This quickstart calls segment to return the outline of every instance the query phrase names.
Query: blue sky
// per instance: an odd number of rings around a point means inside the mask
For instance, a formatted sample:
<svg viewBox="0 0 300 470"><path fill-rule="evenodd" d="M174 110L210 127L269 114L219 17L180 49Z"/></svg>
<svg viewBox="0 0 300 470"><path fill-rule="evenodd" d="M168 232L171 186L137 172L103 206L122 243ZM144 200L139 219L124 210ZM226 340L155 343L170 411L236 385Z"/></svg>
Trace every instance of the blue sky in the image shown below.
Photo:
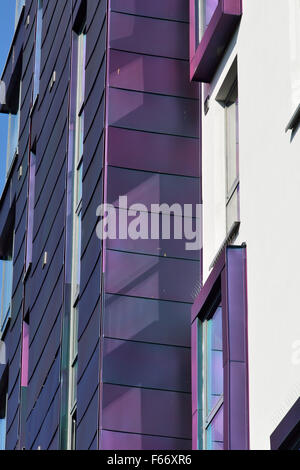
<svg viewBox="0 0 300 470"><path fill-rule="evenodd" d="M0 77L2 74L14 32L15 10L15 0L0 0L0 70ZM8 119L6 115L0 114L0 193L1 195L5 180L6 152Z"/></svg>

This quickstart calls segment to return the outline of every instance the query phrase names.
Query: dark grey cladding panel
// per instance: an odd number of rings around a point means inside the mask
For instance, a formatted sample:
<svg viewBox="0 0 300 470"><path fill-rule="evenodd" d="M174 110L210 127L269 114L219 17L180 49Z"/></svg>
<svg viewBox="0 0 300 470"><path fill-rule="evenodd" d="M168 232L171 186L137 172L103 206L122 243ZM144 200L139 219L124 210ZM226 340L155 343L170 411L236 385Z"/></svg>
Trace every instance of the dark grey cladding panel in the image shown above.
<svg viewBox="0 0 300 470"><path fill-rule="evenodd" d="M94 192L91 196L89 203L88 201L88 206L85 211L82 220L82 254L86 250L87 246L90 241L91 237L97 237L96 228L98 221L96 214L98 206L102 203L103 197L103 191L102 184L103 186L102 176L101 176L95 188Z"/></svg>
<svg viewBox="0 0 300 470"><path fill-rule="evenodd" d="M55 93L59 83L61 83L67 87L70 73L70 67L69 63L70 59L70 47L68 42L62 41L57 58L56 62L48 66L45 71L45 75L47 72L47 76L42 81L41 79L39 100L38 107L40 109L44 106L49 107L49 102L51 102L54 98ZM50 81L52 77L54 70L56 73L56 80L51 89L50 88ZM67 81L63 76L63 72L67 72Z"/></svg>
<svg viewBox="0 0 300 470"><path fill-rule="evenodd" d="M58 243L61 236L62 231L64 230L65 212L63 204L61 204L55 217L51 226L45 223L47 230L39 230L35 241L34 248L32 264L32 269L34 270L38 263L42 263L42 257L45 251L49 253L53 252Z"/></svg>
<svg viewBox="0 0 300 470"><path fill-rule="evenodd" d="M57 145L52 147L47 147L44 156L40 158L38 170L36 177L35 186L35 198L36 202L37 202L43 190L48 178L50 171L58 171L51 168L56 165L60 169L63 161L65 160L66 147L66 143L68 128L67 119L65 119L65 122L57 139Z"/></svg>
<svg viewBox="0 0 300 470"><path fill-rule="evenodd" d="M65 188L64 184L65 180L65 172L63 167L56 184L55 191L48 195L48 199L46 198L45 204L40 203L36 206L35 210L34 229L34 242L36 237L39 230L42 229L41 225L43 221L47 224L48 228L50 228L55 217L57 213L63 197L65 193ZM45 226L44 230L47 228Z"/></svg>
<svg viewBox="0 0 300 470"><path fill-rule="evenodd" d="M97 308L92 315L80 339L78 346L81 352L78 358L78 379L79 381L84 372L91 358L100 338L100 318L99 311Z"/></svg>
<svg viewBox="0 0 300 470"><path fill-rule="evenodd" d="M51 311L58 312L62 305L62 286L63 276L62 271L59 273L57 273L57 281L52 291L48 293L49 297L46 301L42 301L38 300L33 308L31 308L30 315L30 337L33 338L44 316L47 318Z"/></svg>
<svg viewBox="0 0 300 470"><path fill-rule="evenodd" d="M90 276L87 284L84 290L80 292L79 313L79 330L78 335L80 337L90 318L96 306L98 300L100 296L101 284L101 258L99 257ZM99 334L95 331L95 335Z"/></svg>
<svg viewBox="0 0 300 470"><path fill-rule="evenodd" d="M48 8L44 10L43 20L42 41L41 71L41 77L43 81L45 79L44 75L45 69L53 66L57 57L64 38L63 34L66 30L69 22L71 26L70 17L70 2L67 0L57 0L48 2Z"/></svg>
<svg viewBox="0 0 300 470"><path fill-rule="evenodd" d="M34 371L40 359L41 349L41 345L43 348L45 344L46 345L52 330L58 318L61 314L61 308L59 305L59 310L57 311L53 309L47 309L47 314L42 317L41 321L34 337L30 338L31 343L30 346L30 350L31 358L29 366L30 372Z"/></svg>
<svg viewBox="0 0 300 470"><path fill-rule="evenodd" d="M82 292L86 287L89 282L91 274L93 271L96 264L98 264L98 268L101 272L101 261L99 257L100 256L102 247L101 240L99 240L97 236L92 236L85 251L82 255L81 260L81 280Z"/></svg>
<svg viewBox="0 0 300 470"><path fill-rule="evenodd" d="M95 83L100 82L101 84L102 80L98 78L100 72L105 74L105 65L106 65L105 61L106 41L106 28L105 24L104 24L97 42L96 48L93 52L90 59L86 64L86 75L85 94L86 100L87 100ZM87 41L87 45L90 43Z"/></svg>
<svg viewBox="0 0 300 470"><path fill-rule="evenodd" d="M88 408L85 413L78 425L77 430L77 450L88 450L93 443L98 426L98 418L99 414L98 409L98 403L99 399L98 397L98 393L95 393L93 398L89 404Z"/></svg>
<svg viewBox="0 0 300 470"><path fill-rule="evenodd" d="M46 345L43 345L43 351L36 369L29 382L28 393L28 410L32 409L41 391L49 372L58 352L60 344L60 318L58 318Z"/></svg>
<svg viewBox="0 0 300 470"><path fill-rule="evenodd" d="M88 37L86 55L86 61L87 65L91 60L91 56L97 54L100 58L101 56L100 52L102 48L101 45L103 41L103 35L105 36L106 27L104 23L106 16L106 11L107 1L103 0L98 3L97 8L95 12L91 22L88 26Z"/></svg>
<svg viewBox="0 0 300 470"><path fill-rule="evenodd" d="M38 116L40 121L38 139L42 141L48 142L51 135L55 129L55 125L57 120L58 114L63 114L66 118L68 111L68 96L66 83L63 80L67 80L68 74L67 70L65 70L63 76L62 81L60 81L55 90L53 89L54 96L50 106L43 106L40 108ZM63 102L62 108L60 107Z"/></svg>
<svg viewBox="0 0 300 470"><path fill-rule="evenodd" d="M96 134L101 135L102 130L104 126L105 103L104 97L102 94L102 99L97 100L96 103L97 108L92 120L88 122L84 130L84 140L86 143L90 132L94 131ZM85 114L89 114L89 107L88 104L85 110Z"/></svg>
<svg viewBox="0 0 300 470"><path fill-rule="evenodd" d="M78 403L77 417L77 421L79 424L83 417L90 402L93 397L95 392L98 387L99 372L99 368L100 348L97 346L86 368L78 383L78 396L81 398Z"/></svg>
<svg viewBox="0 0 300 470"><path fill-rule="evenodd" d="M59 420L60 398L60 394L58 390L52 402L44 420L41 424L41 428L39 432L31 446L31 448L37 450L40 446L40 449L47 450L53 438L57 431L58 427Z"/></svg>
<svg viewBox="0 0 300 470"><path fill-rule="evenodd" d="M37 302L41 302L41 308L44 304L44 308L40 311L44 311L47 304L42 302L47 302L48 299L57 282L58 276L63 266L64 258L63 259L64 247L64 238L62 235L58 245L53 252L48 254L48 259L47 264L43 270L42 264L39 265L35 272L33 276L34 281L33 281L32 304L33 305Z"/></svg>
<svg viewBox="0 0 300 470"><path fill-rule="evenodd" d="M8 397L8 401L7 410L8 408L7 416L7 420L6 427L7 425L7 430L9 430L13 422L15 415L15 413L18 407L19 403L20 380L20 374L18 374L17 378L11 390L9 390Z"/></svg>
<svg viewBox="0 0 300 470"><path fill-rule="evenodd" d="M19 428L19 413L16 412L14 416L14 417L13 421L9 430L7 430L6 441L6 450L16 450L17 442L18 444ZM10 415L10 411L8 408L8 415Z"/></svg>
<svg viewBox="0 0 300 470"><path fill-rule="evenodd" d="M91 163L94 158L99 161L102 167L104 158L103 156L104 152L103 139L104 138L103 133L104 131L99 129L98 130L96 126L92 126L90 131L85 142L84 149L83 175L85 177L86 172ZM103 107L104 109L104 104Z"/></svg>
<svg viewBox="0 0 300 470"><path fill-rule="evenodd" d="M68 104L68 93L66 93L60 107L57 111L57 116L53 128L48 130L48 132L45 132L45 138L40 138L37 145L37 169L39 168L39 164L45 153L47 147L54 148L57 144L61 136L61 133L65 123L67 116L66 112ZM45 109L42 113L41 120L44 112L45 116L47 113Z"/></svg>
<svg viewBox="0 0 300 470"><path fill-rule="evenodd" d="M96 184L101 173L103 167L104 147L104 133L101 133L100 138L95 151L91 158L87 159L88 154L89 156L88 149L85 148L84 152L83 171L83 202L85 206L87 206L89 197L93 195Z"/></svg>

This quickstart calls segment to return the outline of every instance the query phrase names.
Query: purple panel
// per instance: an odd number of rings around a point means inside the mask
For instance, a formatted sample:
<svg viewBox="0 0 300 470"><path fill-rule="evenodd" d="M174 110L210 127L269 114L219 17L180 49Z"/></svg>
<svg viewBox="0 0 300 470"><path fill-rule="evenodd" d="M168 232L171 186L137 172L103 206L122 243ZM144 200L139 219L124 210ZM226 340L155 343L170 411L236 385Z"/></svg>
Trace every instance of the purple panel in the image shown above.
<svg viewBox="0 0 300 470"><path fill-rule="evenodd" d="M199 263L187 260L172 259L110 251L108 251L107 258L106 287L106 292L111 293L151 298L180 301L181 302L192 302L193 298L193 288L199 278ZM118 276L114 275L118 271Z"/></svg>
<svg viewBox="0 0 300 470"><path fill-rule="evenodd" d="M189 348L174 347L154 344L115 340L111 339L104 339L104 351L103 382L118 385L123 385L186 392L190 392L190 352Z"/></svg>
<svg viewBox="0 0 300 470"><path fill-rule="evenodd" d="M150 56L146 56L119 51L110 50L110 60L109 85L113 87L129 89L129 90L149 92L198 99L198 85L189 81L189 66L188 62Z"/></svg>
<svg viewBox="0 0 300 470"><path fill-rule="evenodd" d="M117 219L116 224L116 232L117 236L116 240L108 239L106 245L108 249L145 254L159 255L160 256L199 260L200 258L200 250L186 250L186 244L187 240L183 237L179 240L174 239L174 218L182 228L182 233L184 233L184 219L181 220L176 217L171 217L170 226L170 240L164 240L162 236L162 231L163 223L169 223L169 216L160 214L159 216L160 232L158 241L150 237L146 240L142 239L137 240L133 240L129 237L125 240L119 238L119 222L120 212L124 217L124 211L117 209L116 212ZM127 215L127 227L138 216L132 215L126 211ZM148 226L150 231L151 223L151 215L149 212L148 217ZM193 230L196 230L196 218L193 221Z"/></svg>
<svg viewBox="0 0 300 470"><path fill-rule="evenodd" d="M82 374L86 368L88 363L93 355L93 353L99 340L100 332L100 315L98 310L95 310L86 328L79 341L78 346L78 371L77 376L78 380L80 379Z"/></svg>
<svg viewBox="0 0 300 470"><path fill-rule="evenodd" d="M103 408L102 412L103 422L103 430L119 431L124 432L137 433L191 439L191 402L189 394L154 390L124 387L104 384L103 389Z"/></svg>
<svg viewBox="0 0 300 470"><path fill-rule="evenodd" d="M247 421L248 411L247 396L245 392L248 388L247 377L247 369L246 364L239 362L230 362L225 367L225 374L229 374L230 396L229 410L230 414L229 429L229 448L232 450L244 450L248 449L248 419Z"/></svg>
<svg viewBox="0 0 300 470"><path fill-rule="evenodd" d="M199 144L198 140L158 134L152 134L110 127L108 131L108 164L122 167L155 172L200 177L199 152Z"/></svg>
<svg viewBox="0 0 300 470"><path fill-rule="evenodd" d="M190 345L190 329L188 323L190 309L190 305L176 302L169 302L149 299L135 298L113 295L106 295L105 300L104 323L104 335L107 337L140 341L189 347Z"/></svg>
<svg viewBox="0 0 300 470"><path fill-rule="evenodd" d="M242 0L221 0L209 23L198 47L195 53L195 48L191 47L190 76L191 80L206 82L210 82L224 53L226 47L238 25L242 14ZM195 28L195 20L192 13L191 43L193 43L193 39L192 35L194 34L194 42L197 26ZM193 0L189 1L193 4ZM195 10L193 9L194 15Z"/></svg>
<svg viewBox="0 0 300 470"><path fill-rule="evenodd" d="M221 274L224 268L225 264L225 250L223 250L219 257L217 262L214 268L211 272L208 278L195 301L192 308L192 323L196 317L201 313L201 311L214 288L217 282L219 282Z"/></svg>
<svg viewBox="0 0 300 470"><path fill-rule="evenodd" d="M195 100L136 92L110 88L109 93L109 125L137 130L175 135L189 137L198 137L198 125L196 117L199 111L199 102ZM163 108L164 112L160 112Z"/></svg>
<svg viewBox="0 0 300 470"><path fill-rule="evenodd" d="M94 439L94 437L97 431L98 425L98 410L99 400L98 393L95 394L84 415L78 424L77 429L77 437L76 435L77 443L76 450L88 450Z"/></svg>
<svg viewBox="0 0 300 470"><path fill-rule="evenodd" d="M179 0L164 0L163 2L160 0L151 0L151 2L148 0L127 0L125 3L124 0L111 0L111 9L116 11L145 16L155 17L163 19L163 18L173 20L184 21L188 22L188 6L185 1Z"/></svg>
<svg viewBox="0 0 300 470"><path fill-rule="evenodd" d="M228 346L225 356L225 386L224 405L225 429L224 442L225 448L234 449L249 449L248 394L247 343L247 302L246 279L246 247L241 247L233 246L226 249L226 258L227 262L226 269L226 285L223 280L222 289L222 296L227 299L225 316L227 325Z"/></svg>
<svg viewBox="0 0 300 470"><path fill-rule="evenodd" d="M119 200L119 196L128 196L128 207L135 203L144 204L150 210L152 204L161 204L162 202L171 206L175 203L183 204L191 204L196 205L199 201L199 180L196 178L190 178L179 176L151 173L109 167L108 172L108 189L107 202L118 207Z"/></svg>
<svg viewBox="0 0 300 470"><path fill-rule="evenodd" d="M145 54L181 59L188 59L189 52L188 49L188 42L189 28L187 23L179 23L171 21L157 20L149 18L137 17L130 15L126 15L112 12L110 18L111 18L110 31L110 47L116 49Z"/></svg>
<svg viewBox="0 0 300 470"><path fill-rule="evenodd" d="M147 436L139 434L117 433L119 432L102 431L100 439L101 439L100 449L103 450L191 450L191 441L187 439L185 440L180 439L155 436Z"/></svg>
<svg viewBox="0 0 300 470"><path fill-rule="evenodd" d="M230 360L241 361L245 362L247 358L246 329L247 324L246 285L245 260L245 249L227 249L227 291L228 297L227 301L228 309L229 337L229 348Z"/></svg>

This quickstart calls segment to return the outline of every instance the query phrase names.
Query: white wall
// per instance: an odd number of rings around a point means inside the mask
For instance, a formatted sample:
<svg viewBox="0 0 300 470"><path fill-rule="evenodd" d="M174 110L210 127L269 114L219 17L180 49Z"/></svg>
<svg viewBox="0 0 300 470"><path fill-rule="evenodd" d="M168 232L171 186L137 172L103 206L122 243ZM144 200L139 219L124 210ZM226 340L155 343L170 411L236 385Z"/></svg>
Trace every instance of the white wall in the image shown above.
<svg viewBox="0 0 300 470"><path fill-rule="evenodd" d="M270 434L300 395L300 354L296 354L300 346L300 128L291 142L291 133L285 133L285 128L300 100L300 0L244 0L242 22L211 85L210 111L203 118L203 163L204 235L204 279L208 276L210 265L226 235L225 210L224 111L216 101L215 97L236 55L238 60L240 123L240 199L241 221L240 233L236 243L246 242L248 249L249 368L250 378L250 437L252 449L268 449Z"/></svg>

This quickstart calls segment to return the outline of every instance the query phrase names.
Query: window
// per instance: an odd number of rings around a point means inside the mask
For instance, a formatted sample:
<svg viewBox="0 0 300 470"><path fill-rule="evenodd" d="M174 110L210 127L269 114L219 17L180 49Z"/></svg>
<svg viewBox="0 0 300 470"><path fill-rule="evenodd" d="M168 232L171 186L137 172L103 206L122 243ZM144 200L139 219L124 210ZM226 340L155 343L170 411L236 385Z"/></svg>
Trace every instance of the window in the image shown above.
<svg viewBox="0 0 300 470"><path fill-rule="evenodd" d="M85 75L86 39L85 27L83 27L78 35L74 33L73 39L76 52L76 58L77 62L76 73L76 99L74 125L75 130L74 135L73 176L73 214L72 218L73 222L72 235L72 262L71 285L71 305L70 328L70 380L69 403L69 418L70 422L69 427L71 434L69 444L74 450L76 443L76 421L77 387L78 347L78 304L80 287L81 229L82 203L82 181L83 159L84 121L84 109Z"/></svg>
<svg viewBox="0 0 300 470"><path fill-rule="evenodd" d="M219 1L220 0L196 0L196 7L198 26L198 44L199 44L204 33L218 5Z"/></svg>
<svg viewBox="0 0 300 470"><path fill-rule="evenodd" d="M27 227L26 250L26 272L27 272L32 262L32 254L33 232L34 213L35 195L35 183L36 161L36 155L32 152L30 153L29 170L28 195L28 206Z"/></svg>
<svg viewBox="0 0 300 470"><path fill-rule="evenodd" d="M222 329L222 306L219 305L212 316L198 325L202 330L199 337L202 337L202 368L204 376L203 379L204 388L203 393L203 401L202 405L203 411L203 428L202 445L204 449L213 450L223 450L223 352Z"/></svg>
<svg viewBox="0 0 300 470"><path fill-rule="evenodd" d="M38 5L36 19L36 27L35 50L35 54L34 73L33 96L33 103L34 103L39 93L40 79L41 58L42 36L42 28L43 6L43 0L38 0Z"/></svg>
<svg viewBox="0 0 300 470"><path fill-rule="evenodd" d="M8 259L0 261L0 277L1 281L0 314L0 333L2 336L5 331L8 321L11 316L11 300L12 292L13 270L13 239L10 247Z"/></svg>
<svg viewBox="0 0 300 470"><path fill-rule="evenodd" d="M6 444L7 412L7 407L8 385L8 367L4 364L0 363L0 451L5 450Z"/></svg>
<svg viewBox="0 0 300 470"><path fill-rule="evenodd" d="M216 264L201 291L192 308L192 402L193 424L193 449L222 450L247 450L249 446L248 401L247 331L246 259L246 246L228 246L223 249Z"/></svg>
<svg viewBox="0 0 300 470"><path fill-rule="evenodd" d="M19 135L20 119L20 115L21 93L22 84L20 81L20 85L16 92L16 96L15 98L18 104L16 111L16 113L9 113L8 133L7 148L6 171L6 175L8 176L10 170L15 156L18 154L18 143Z"/></svg>
<svg viewBox="0 0 300 470"><path fill-rule="evenodd" d="M226 154L226 216L227 234L229 232L235 222L240 221L239 210L239 120L238 97L238 88L236 80L230 91L225 102L225 106L226 148L225 150Z"/></svg>
<svg viewBox="0 0 300 470"><path fill-rule="evenodd" d="M190 4L190 79L206 83L210 83L214 75L230 41L236 30L240 21L242 14L242 0L189 0Z"/></svg>

